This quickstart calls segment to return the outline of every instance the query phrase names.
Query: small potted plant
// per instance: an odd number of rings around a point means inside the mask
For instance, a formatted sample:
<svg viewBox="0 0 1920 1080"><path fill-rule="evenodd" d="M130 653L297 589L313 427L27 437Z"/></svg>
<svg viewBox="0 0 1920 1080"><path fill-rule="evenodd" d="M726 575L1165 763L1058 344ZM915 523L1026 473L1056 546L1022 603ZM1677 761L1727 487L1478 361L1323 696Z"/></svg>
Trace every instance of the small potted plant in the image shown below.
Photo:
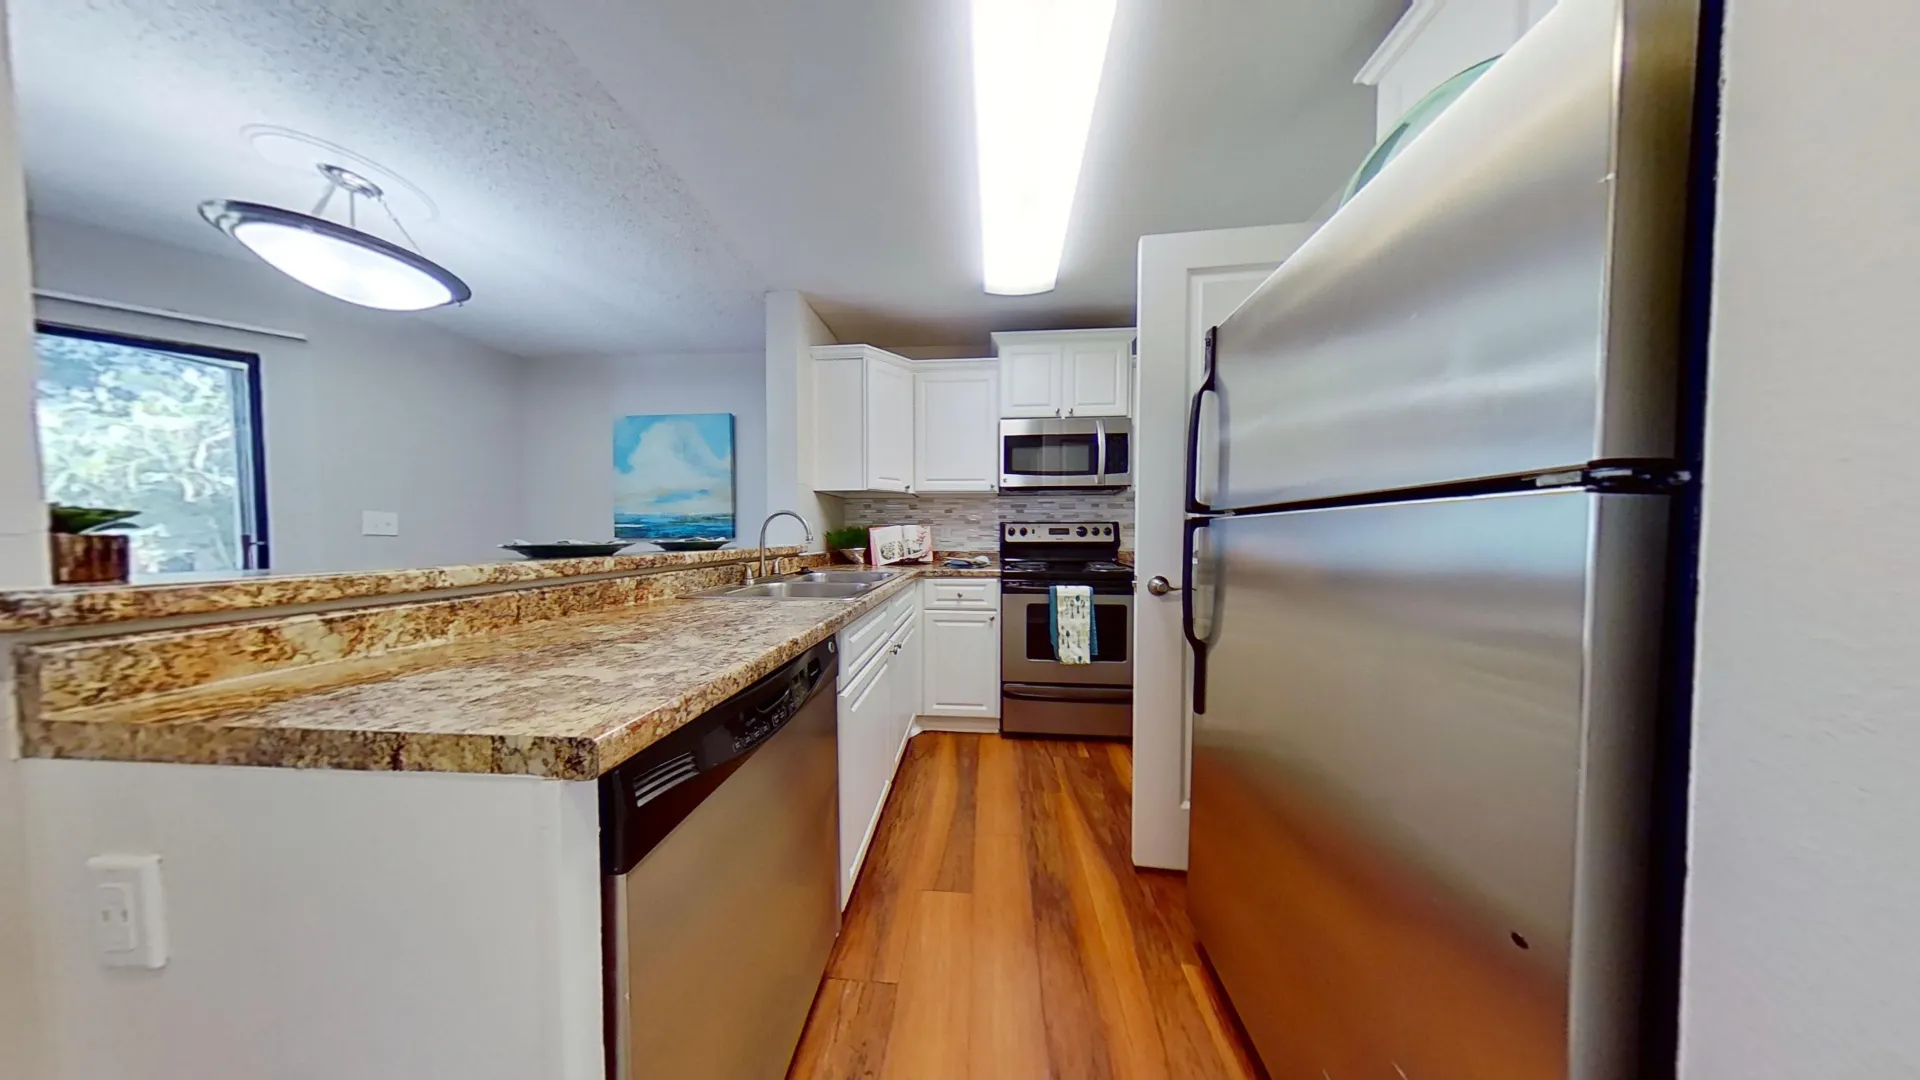
<svg viewBox="0 0 1920 1080"><path fill-rule="evenodd" d="M828 530L825 536L826 546L847 561L856 564L866 564L869 542L869 529L860 525Z"/></svg>
<svg viewBox="0 0 1920 1080"><path fill-rule="evenodd" d="M130 574L130 539L125 533L102 533L97 530L123 523L138 515L137 511L82 507L53 503L49 507L50 548L54 582L58 584L95 584L128 582Z"/></svg>

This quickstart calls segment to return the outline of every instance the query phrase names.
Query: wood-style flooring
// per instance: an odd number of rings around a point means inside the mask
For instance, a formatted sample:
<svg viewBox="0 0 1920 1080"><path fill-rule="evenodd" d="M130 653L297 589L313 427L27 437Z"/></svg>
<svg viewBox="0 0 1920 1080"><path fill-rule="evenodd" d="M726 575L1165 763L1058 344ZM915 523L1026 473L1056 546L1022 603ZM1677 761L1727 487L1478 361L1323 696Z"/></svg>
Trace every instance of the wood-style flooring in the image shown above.
<svg viewBox="0 0 1920 1080"><path fill-rule="evenodd" d="M1131 753L1125 744L928 733L913 738L847 912L842 931L789 1074L789 1080L996 1078L1253 1078L1259 1075L1196 949L1181 874L1137 870L1130 861Z"/></svg>

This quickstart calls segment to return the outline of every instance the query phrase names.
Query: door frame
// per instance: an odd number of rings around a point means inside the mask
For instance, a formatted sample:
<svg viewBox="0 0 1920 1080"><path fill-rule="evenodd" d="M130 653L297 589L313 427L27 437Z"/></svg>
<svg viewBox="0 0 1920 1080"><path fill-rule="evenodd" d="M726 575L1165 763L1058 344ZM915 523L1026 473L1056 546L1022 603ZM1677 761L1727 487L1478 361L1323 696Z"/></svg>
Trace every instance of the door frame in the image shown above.
<svg viewBox="0 0 1920 1080"><path fill-rule="evenodd" d="M1214 308L1241 300L1313 234L1317 221L1141 237L1138 250L1138 325L1134 431L1134 488L1136 504L1136 579L1143 583L1161 575L1171 582L1181 581L1188 404L1201 375L1206 330L1226 314ZM1132 859L1139 866L1184 870L1187 865L1192 715L1188 693L1190 659L1182 631L1178 593L1154 596L1144 592L1134 609L1135 683Z"/></svg>

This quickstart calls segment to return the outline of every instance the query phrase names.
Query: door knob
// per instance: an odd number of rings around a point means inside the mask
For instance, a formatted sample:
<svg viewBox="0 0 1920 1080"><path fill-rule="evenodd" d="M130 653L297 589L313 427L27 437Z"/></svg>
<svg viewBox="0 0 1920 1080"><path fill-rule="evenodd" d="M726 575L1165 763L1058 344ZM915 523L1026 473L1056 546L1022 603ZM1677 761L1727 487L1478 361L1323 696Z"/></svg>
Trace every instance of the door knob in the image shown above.
<svg viewBox="0 0 1920 1080"><path fill-rule="evenodd" d="M1165 576L1157 575L1149 579L1147 586L1149 592L1156 596L1163 596L1177 590L1181 587L1172 585Z"/></svg>

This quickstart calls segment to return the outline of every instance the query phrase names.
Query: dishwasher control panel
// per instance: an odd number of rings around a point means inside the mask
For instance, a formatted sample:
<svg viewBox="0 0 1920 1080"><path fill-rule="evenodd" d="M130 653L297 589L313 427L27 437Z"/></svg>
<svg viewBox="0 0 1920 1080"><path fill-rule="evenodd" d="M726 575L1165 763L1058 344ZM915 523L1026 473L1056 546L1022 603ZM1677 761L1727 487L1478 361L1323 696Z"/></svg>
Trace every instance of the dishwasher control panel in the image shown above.
<svg viewBox="0 0 1920 1080"><path fill-rule="evenodd" d="M632 868L760 746L779 732L824 687L830 691L837 674L837 645L831 637L758 682L661 739L603 777L600 782L603 871L621 875Z"/></svg>

